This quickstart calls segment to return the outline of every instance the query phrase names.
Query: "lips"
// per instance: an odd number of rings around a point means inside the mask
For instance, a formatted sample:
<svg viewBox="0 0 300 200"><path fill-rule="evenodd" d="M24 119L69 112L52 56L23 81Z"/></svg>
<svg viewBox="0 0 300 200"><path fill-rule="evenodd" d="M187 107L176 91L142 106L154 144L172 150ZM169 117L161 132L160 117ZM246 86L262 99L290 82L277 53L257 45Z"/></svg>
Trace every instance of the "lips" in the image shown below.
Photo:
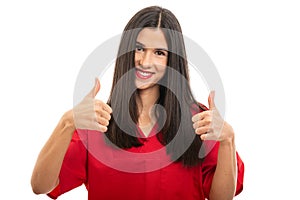
<svg viewBox="0 0 300 200"><path fill-rule="evenodd" d="M136 71L136 76L141 79L147 79L151 78L154 73L146 71L145 71L138 69Z"/></svg>

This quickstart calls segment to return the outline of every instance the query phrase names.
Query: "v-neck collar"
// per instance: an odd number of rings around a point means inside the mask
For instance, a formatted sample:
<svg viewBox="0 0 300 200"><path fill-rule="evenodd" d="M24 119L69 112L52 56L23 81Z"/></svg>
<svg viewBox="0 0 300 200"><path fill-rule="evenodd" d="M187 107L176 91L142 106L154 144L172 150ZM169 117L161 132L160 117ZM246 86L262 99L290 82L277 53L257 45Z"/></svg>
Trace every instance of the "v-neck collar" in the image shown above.
<svg viewBox="0 0 300 200"><path fill-rule="evenodd" d="M148 138L153 136L157 134L158 126L158 125L157 121L156 121L150 131L147 137L146 135L145 135L141 128L137 125L138 130L139 134L138 137L143 138Z"/></svg>

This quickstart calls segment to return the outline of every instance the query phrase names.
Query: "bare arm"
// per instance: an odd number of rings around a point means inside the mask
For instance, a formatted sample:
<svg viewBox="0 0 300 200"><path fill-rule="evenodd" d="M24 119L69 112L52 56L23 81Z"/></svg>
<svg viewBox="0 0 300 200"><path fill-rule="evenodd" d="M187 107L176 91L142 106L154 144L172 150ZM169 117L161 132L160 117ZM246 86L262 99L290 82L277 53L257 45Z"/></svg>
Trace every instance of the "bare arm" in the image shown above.
<svg viewBox="0 0 300 200"><path fill-rule="evenodd" d="M44 194L53 190L59 184L59 175L63 160L68 148L74 132L75 128L94 130L105 132L109 123L111 117L110 115L112 111L110 106L99 100L95 100L96 95L100 89L100 83L98 79L96 79L95 86L87 96L73 109L65 113L62 117L48 140L42 149L37 159L31 178L31 185L34 193L39 194Z"/></svg>
<svg viewBox="0 0 300 200"><path fill-rule="evenodd" d="M237 167L236 152L235 148L234 139L227 139L229 140L224 140L220 142L220 146L219 147L217 165L215 173L213 179L210 192L210 200L218 200L220 199L225 200L229 200L234 198L236 187L237 171Z"/></svg>
<svg viewBox="0 0 300 200"><path fill-rule="evenodd" d="M31 184L33 192L37 194L41 194L49 192L56 187L59 182L58 178L59 174L65 154L67 150L73 134L75 129L73 118L73 114L72 109L64 114L57 125L52 134L42 149L39 155L34 168L31 179Z"/></svg>
<svg viewBox="0 0 300 200"><path fill-rule="evenodd" d="M228 123L223 120L216 107L214 101L214 92L211 92L208 99L209 105L209 110L199 113L193 116L192 121L194 122L193 126L196 134L200 135L202 140L215 140L220 142L218 153L217 163L216 170L214 174L210 191L209 196L209 200L226 200L233 199L235 194L237 178L237 163L235 146L234 137L234 132L232 128Z"/></svg>

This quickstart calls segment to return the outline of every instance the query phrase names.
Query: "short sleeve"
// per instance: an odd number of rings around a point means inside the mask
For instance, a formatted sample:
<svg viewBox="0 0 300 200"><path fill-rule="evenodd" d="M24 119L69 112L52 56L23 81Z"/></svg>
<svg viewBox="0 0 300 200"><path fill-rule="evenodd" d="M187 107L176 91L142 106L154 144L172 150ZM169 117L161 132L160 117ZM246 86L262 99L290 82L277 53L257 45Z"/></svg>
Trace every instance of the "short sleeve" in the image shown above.
<svg viewBox="0 0 300 200"><path fill-rule="evenodd" d="M205 141L206 145L210 146L214 145L211 149L211 150L206 156L202 164L202 179L203 191L206 198L208 198L210 191L211 186L215 170L216 170L217 161L219 145L219 142L211 141ZM243 189L244 166L244 164L240 157L238 153L236 153L237 165L237 172L238 170L237 178L237 182L236 191L235 195L238 195Z"/></svg>
<svg viewBox="0 0 300 200"><path fill-rule="evenodd" d="M59 183L56 188L54 188L51 192L46 195L53 199L57 199L60 195L73 189L81 185L86 182L86 167L87 151L85 145L86 139L84 131L75 131L72 138L69 146L64 158L62 166L60 171L59 178Z"/></svg>

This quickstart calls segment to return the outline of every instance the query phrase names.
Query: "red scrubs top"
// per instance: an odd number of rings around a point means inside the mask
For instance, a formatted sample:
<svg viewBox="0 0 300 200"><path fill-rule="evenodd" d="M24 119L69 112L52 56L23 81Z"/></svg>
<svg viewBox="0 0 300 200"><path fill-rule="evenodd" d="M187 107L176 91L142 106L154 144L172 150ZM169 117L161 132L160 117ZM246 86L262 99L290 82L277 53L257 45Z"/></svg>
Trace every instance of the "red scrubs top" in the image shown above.
<svg viewBox="0 0 300 200"><path fill-rule="evenodd" d="M161 199L182 200L203 200L208 197L214 173L216 167L219 143L215 143L212 149L205 158L203 163L199 166L193 167L185 167L179 162L164 162L170 159L166 152L165 147L160 143L155 135L157 126L154 126L148 138L141 138L143 146L130 148L127 152L137 154L130 155L119 153L120 151L108 145L104 140L105 135L96 131L82 130L77 130L74 134L64 159L59 177L59 185L47 195L54 199L66 192L83 184L85 184L88 191L88 199L91 200L109 199L116 200L120 199L125 200L157 200ZM238 174L236 194L242 192L243 184L244 165L237 153L237 162ZM162 149L160 156L155 155L151 155L151 152ZM138 154L143 155L138 157Z"/></svg>

